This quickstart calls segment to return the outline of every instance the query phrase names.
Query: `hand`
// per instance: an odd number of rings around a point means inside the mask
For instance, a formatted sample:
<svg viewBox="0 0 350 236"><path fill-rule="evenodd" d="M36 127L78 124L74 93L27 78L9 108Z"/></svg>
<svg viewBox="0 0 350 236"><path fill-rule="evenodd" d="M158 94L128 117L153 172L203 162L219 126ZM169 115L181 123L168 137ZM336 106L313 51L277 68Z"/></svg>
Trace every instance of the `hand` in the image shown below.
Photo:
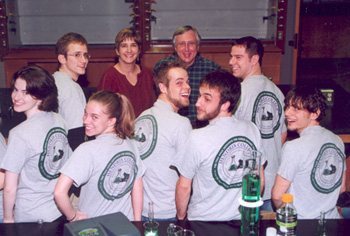
<svg viewBox="0 0 350 236"><path fill-rule="evenodd" d="M77 221L85 219L87 219L87 216L88 215L84 214L78 210L76 212L76 216L71 222Z"/></svg>

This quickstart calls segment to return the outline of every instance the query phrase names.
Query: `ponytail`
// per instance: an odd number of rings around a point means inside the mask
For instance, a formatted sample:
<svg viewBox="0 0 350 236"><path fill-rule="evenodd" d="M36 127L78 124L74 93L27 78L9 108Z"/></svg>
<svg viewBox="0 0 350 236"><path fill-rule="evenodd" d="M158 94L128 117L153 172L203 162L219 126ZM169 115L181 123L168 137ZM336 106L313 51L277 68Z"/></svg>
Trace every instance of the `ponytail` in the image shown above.
<svg viewBox="0 0 350 236"><path fill-rule="evenodd" d="M125 139L134 135L134 124L135 116L133 108L130 102L127 97L121 94L112 92L112 91L103 90L96 93L90 97L89 101L95 101L106 107L106 111L110 118L116 118L116 122L114 128L116 135L122 139Z"/></svg>

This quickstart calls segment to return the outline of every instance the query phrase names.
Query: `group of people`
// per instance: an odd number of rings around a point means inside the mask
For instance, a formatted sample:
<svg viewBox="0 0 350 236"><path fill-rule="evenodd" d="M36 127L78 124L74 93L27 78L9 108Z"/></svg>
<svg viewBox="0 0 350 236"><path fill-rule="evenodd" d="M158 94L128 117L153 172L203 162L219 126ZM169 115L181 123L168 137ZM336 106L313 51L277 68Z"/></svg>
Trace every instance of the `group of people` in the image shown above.
<svg viewBox="0 0 350 236"><path fill-rule="evenodd" d="M137 63L141 45L141 37L133 29L124 29L116 35L115 46L118 63L107 70L101 79L97 92L90 97L87 104L81 87L76 83L79 76L84 74L90 57L85 38L77 33L67 33L58 40L55 48L60 68L52 75L38 66L26 66L14 75L12 82L12 93L13 109L26 115L27 119L9 132L8 145L0 136L0 186L3 190L3 222L64 221L70 222L121 211L131 220L148 220L149 202L153 203L154 219L159 220L188 220L222 221L240 219L239 204L238 200L242 194L243 153L257 151L262 153L260 182L261 196L264 202L260 209L273 212L282 205L282 195L287 192L293 194L299 218L318 218L320 211L326 212L326 218L340 218L335 206L339 195L345 190L345 165L344 144L339 137L318 124L325 115L326 105L324 96L317 88L299 87L289 92L286 98L274 83L263 75L261 67L264 49L260 41L250 36L235 40L231 49L229 63L233 71L228 72L215 63L198 55L202 37L193 26L183 26L176 30L172 38L175 55L163 59L156 64L153 70L142 67ZM79 135L73 137L81 141L78 147L72 146L67 138L71 132L82 129L91 140L85 141L86 137ZM286 143L287 129L298 133L301 137ZM73 186L81 188L79 197L71 198L71 190ZM75 207L74 199L79 203Z"/></svg>

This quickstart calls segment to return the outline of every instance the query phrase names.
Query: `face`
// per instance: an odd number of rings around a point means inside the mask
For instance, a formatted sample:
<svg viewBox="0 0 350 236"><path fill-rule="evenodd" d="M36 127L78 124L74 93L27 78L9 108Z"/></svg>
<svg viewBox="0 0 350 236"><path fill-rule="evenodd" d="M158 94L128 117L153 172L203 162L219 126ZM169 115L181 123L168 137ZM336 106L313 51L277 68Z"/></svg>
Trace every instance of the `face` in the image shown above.
<svg viewBox="0 0 350 236"><path fill-rule="evenodd" d="M198 42L197 42L195 33L193 30L189 30L181 35L178 35L175 37L176 41L175 50L180 59L185 63L186 63L187 68L188 67L193 64L196 56L198 52L199 48Z"/></svg>
<svg viewBox="0 0 350 236"><path fill-rule="evenodd" d="M292 106L292 104L288 104L290 105L286 107L285 111L285 115L287 122L287 126L288 130L292 131L296 131L299 135L305 128L319 124L316 120L318 116L316 113L312 113L305 109Z"/></svg>
<svg viewBox="0 0 350 236"><path fill-rule="evenodd" d="M41 100L36 99L36 98L29 94L28 93L26 89L27 84L25 80L19 78L15 81L14 86L14 88L11 95L14 109L17 112L24 112L27 118L33 114L34 114L41 111L38 108L41 102Z"/></svg>
<svg viewBox="0 0 350 236"><path fill-rule="evenodd" d="M168 88L164 87L164 92L166 95L168 101L176 113L180 108L190 105L189 104L189 98L191 90L191 89L189 85L189 80L188 75L186 70L182 68L173 68L168 71L169 83Z"/></svg>
<svg viewBox="0 0 350 236"><path fill-rule="evenodd" d="M119 46L119 50L116 50L116 53L119 57L119 62L126 63L135 63L138 55L140 54L139 48L137 44L134 39L130 38L126 38Z"/></svg>
<svg viewBox="0 0 350 236"><path fill-rule="evenodd" d="M86 45L75 43L70 43L67 48L67 54L66 58L64 55L59 55L59 60L61 64L60 71L66 72L68 74L76 81L77 81L79 76L85 74L87 65L89 60L87 47Z"/></svg>
<svg viewBox="0 0 350 236"><path fill-rule="evenodd" d="M231 57L229 63L231 67L233 75L238 78L244 79L249 76L253 74L253 62L251 57L250 59L248 53L246 53L246 48L243 46L236 45L232 47L230 55Z"/></svg>
<svg viewBox="0 0 350 236"><path fill-rule="evenodd" d="M209 122L219 117L221 111L221 107L220 102L221 96L219 90L216 88L210 88L208 85L204 84L200 87L199 91L200 95L199 96L196 104L197 110L197 119L201 121L209 121Z"/></svg>
<svg viewBox="0 0 350 236"><path fill-rule="evenodd" d="M85 134L88 136L97 136L106 133L115 133L114 130L114 125L116 121L116 118L109 118L108 114L105 114L106 110L105 106L100 103L96 101L89 101L86 106L85 111L83 118L83 122L85 127Z"/></svg>

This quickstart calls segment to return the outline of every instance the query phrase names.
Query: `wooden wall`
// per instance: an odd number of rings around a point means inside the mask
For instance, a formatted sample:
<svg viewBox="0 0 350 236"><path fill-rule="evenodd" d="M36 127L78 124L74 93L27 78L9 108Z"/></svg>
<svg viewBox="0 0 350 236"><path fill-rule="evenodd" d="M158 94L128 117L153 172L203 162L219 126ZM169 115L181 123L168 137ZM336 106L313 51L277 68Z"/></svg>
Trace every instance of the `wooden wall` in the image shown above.
<svg viewBox="0 0 350 236"><path fill-rule="evenodd" d="M45 68L51 73L55 72L58 65L57 62L53 47L47 48L18 49L11 51L8 55L4 57L5 72L6 78L6 86L10 88L10 82L12 77L15 72L24 66L32 64L36 64ZM89 48L89 52L92 56L88 63L86 78L88 82L87 87L97 87L97 86L102 75L107 68L115 64L115 54L113 46L97 47L91 46ZM274 46L266 46L263 61L263 71L266 76L272 78L273 82L279 85L280 81L281 59L282 53L280 49ZM221 67L230 71L229 60L230 47L202 47L200 51L200 55L218 63ZM168 49L160 51L155 50L147 52L141 57L141 64L146 67L153 68L155 64L162 58L172 55L172 48L168 48Z"/></svg>

